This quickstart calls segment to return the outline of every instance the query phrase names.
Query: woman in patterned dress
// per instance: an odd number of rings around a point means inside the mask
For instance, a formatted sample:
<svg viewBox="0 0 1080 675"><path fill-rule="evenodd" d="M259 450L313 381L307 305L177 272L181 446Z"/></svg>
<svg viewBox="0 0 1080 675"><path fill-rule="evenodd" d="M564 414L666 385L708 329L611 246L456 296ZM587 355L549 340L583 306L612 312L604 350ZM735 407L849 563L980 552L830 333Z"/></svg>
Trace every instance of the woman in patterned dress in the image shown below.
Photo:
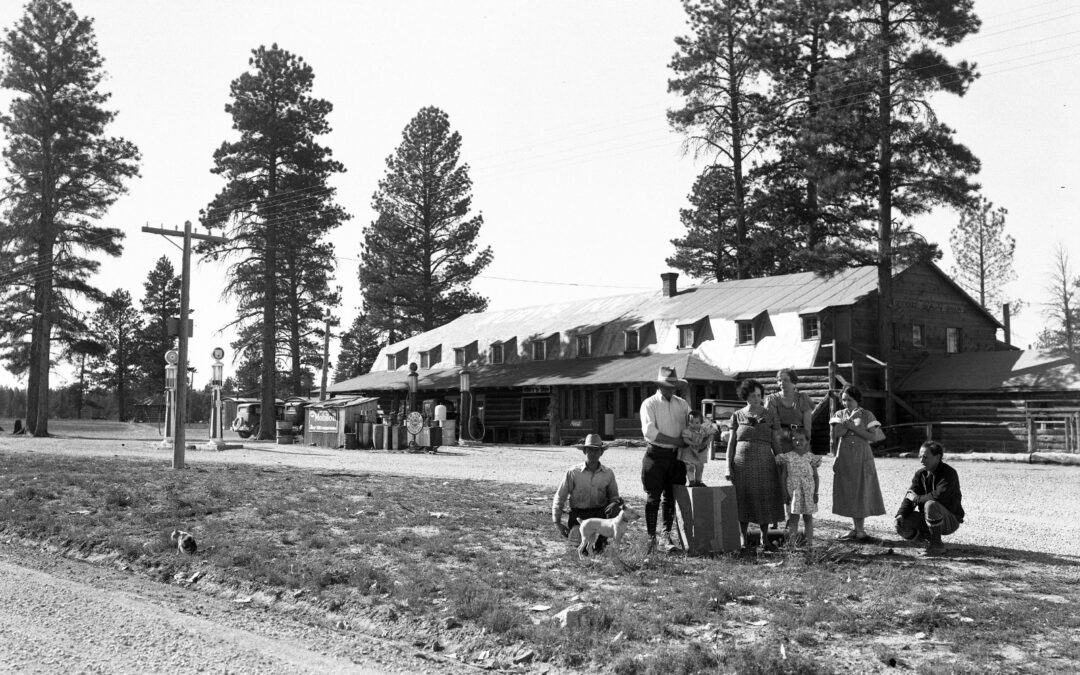
<svg viewBox="0 0 1080 675"><path fill-rule="evenodd" d="M777 522L784 517L783 498L775 461L779 423L775 413L763 406L764 388L757 380L748 379L739 384L738 396L747 402L746 406L734 412L729 420L730 432L727 453L728 475L736 490L743 547L747 548L747 530L750 522L758 523L761 532L761 542L763 551L776 551L776 547L767 537L768 523Z"/></svg>
<svg viewBox="0 0 1080 675"><path fill-rule="evenodd" d="M860 407L862 394L855 386L847 386L842 390L840 399L843 406L830 421L837 437L836 457L833 463L833 514L852 518L853 529L837 538L843 541L869 542L874 539L865 532L864 523L866 517L886 514L869 440L873 437L873 429L881 426L872 413Z"/></svg>

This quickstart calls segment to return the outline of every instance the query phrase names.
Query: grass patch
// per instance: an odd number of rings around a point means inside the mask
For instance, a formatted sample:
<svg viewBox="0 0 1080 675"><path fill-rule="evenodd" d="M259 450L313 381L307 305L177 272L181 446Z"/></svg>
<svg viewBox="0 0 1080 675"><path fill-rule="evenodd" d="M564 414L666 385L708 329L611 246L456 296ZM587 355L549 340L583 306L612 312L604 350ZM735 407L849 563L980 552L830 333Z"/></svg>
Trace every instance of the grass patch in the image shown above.
<svg viewBox="0 0 1080 675"><path fill-rule="evenodd" d="M550 493L532 486L222 465L178 471L137 461L69 458L25 453L0 457L0 527L5 539L44 543L70 555L116 562L164 583L183 583L212 592L261 597L264 605L337 626L385 626L388 634L494 667L510 666L523 651L560 668L636 675L654 673L789 673L870 672L898 668L913 672L1008 672L1020 665L1038 672L1080 671L1079 567L1074 563L986 554L979 559L926 561L903 550L822 544L812 554L790 553L763 558L689 558L646 553L643 528L631 528L621 566L610 561L583 562L552 535L549 519ZM178 555L168 535L174 527L193 532L200 546L196 556ZM584 606L567 629L552 620L558 611L578 603Z"/></svg>

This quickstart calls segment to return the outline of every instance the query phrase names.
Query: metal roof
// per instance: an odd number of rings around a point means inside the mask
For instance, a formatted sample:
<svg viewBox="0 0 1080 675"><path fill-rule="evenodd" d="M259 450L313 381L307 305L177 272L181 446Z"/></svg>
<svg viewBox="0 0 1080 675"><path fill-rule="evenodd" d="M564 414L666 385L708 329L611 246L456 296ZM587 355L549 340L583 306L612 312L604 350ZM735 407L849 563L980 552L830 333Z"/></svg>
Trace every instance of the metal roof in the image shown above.
<svg viewBox="0 0 1080 675"><path fill-rule="evenodd" d="M673 366L681 379L704 381L733 381L734 379L688 350L673 354L648 354L633 356L563 359L470 367L474 389L533 386L592 385L651 382L655 379L661 366ZM380 391L407 391L407 373L402 371L377 371L337 383L327 388L328 393ZM453 390L458 388L460 368L418 371L419 390Z"/></svg>
<svg viewBox="0 0 1080 675"><path fill-rule="evenodd" d="M1077 356L1064 350L1054 351L1030 350L1010 351L976 352L930 356L897 386L899 392L943 392L947 391L984 392L1033 389L1066 391L1080 389L1080 363Z"/></svg>
<svg viewBox="0 0 1080 675"><path fill-rule="evenodd" d="M388 346L380 354L380 361L387 354L395 354L406 348L423 351L440 344L450 347L459 347L478 341L488 344L517 337L524 342L539 337L546 338L558 333L585 335L610 324L613 333L636 329L656 320L679 321L697 321L707 317L730 320L767 311L774 313L853 304L869 293L876 291L878 269L872 265L844 270L831 277L823 277L811 272L697 285L681 290L673 297L665 297L661 291L580 300L464 315L442 326Z"/></svg>

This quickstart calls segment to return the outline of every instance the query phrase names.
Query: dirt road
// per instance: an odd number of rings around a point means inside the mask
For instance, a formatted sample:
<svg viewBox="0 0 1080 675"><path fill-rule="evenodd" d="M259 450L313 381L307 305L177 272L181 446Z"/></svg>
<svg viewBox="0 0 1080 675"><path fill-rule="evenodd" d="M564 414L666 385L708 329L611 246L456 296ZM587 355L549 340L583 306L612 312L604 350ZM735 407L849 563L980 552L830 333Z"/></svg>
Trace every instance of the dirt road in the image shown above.
<svg viewBox="0 0 1080 675"><path fill-rule="evenodd" d="M994 547L1080 557L1080 467L953 461L961 479L967 520L957 533L947 539L950 544ZM243 448L222 451L188 450L185 455L188 466L207 466L222 463L246 463L443 478L469 478L550 486L553 491L566 467L581 460L581 452L573 447L529 446L519 447L501 446L443 447L435 454L414 454L380 451L344 450L244 441ZM63 437L44 439L0 436L0 451L47 452L89 457L123 457L160 461L164 471L171 465L172 451L153 441L153 427L125 424L126 430L112 438ZM876 463L888 515L867 520L867 529L880 536L891 536L891 517L919 464L913 459L878 459ZM602 461L614 469L623 495L633 501L644 501L639 478L643 449L617 447L607 450ZM851 523L831 514L831 458L825 457L821 472L820 533L826 537ZM706 484L723 485L723 463L710 461L705 470Z"/></svg>

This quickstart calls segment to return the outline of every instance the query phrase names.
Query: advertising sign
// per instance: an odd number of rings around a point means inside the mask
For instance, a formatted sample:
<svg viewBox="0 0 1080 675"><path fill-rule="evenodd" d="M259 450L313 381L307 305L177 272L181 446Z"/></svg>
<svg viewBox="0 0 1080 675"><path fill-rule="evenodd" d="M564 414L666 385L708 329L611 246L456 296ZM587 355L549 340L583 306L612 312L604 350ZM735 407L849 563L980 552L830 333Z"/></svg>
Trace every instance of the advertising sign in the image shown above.
<svg viewBox="0 0 1080 675"><path fill-rule="evenodd" d="M308 415L308 431L320 433L336 433L338 429L337 410L319 409L317 410L309 410Z"/></svg>

